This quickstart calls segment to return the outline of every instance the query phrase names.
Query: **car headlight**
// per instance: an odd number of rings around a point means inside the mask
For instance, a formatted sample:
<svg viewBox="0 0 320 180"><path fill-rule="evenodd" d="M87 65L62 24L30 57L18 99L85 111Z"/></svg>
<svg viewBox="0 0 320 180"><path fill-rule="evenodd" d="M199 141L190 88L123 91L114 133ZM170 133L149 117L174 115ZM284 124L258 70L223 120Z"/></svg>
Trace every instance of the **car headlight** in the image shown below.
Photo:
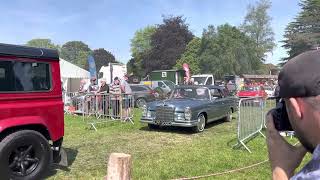
<svg viewBox="0 0 320 180"><path fill-rule="evenodd" d="M149 109L147 112L147 117L150 118L152 117L152 113Z"/></svg>
<svg viewBox="0 0 320 180"><path fill-rule="evenodd" d="M142 116L146 117L147 115L148 110L146 105L145 104L142 108L143 111Z"/></svg>
<svg viewBox="0 0 320 180"><path fill-rule="evenodd" d="M187 120L191 120L192 115L190 107L186 107L184 111L185 119Z"/></svg>

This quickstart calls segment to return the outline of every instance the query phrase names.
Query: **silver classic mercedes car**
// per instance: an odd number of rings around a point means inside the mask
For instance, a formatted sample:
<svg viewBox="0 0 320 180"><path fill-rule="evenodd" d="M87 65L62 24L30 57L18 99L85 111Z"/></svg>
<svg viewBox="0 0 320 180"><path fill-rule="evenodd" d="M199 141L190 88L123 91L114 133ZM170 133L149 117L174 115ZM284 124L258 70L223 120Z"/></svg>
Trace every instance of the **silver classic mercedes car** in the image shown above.
<svg viewBox="0 0 320 180"><path fill-rule="evenodd" d="M143 114L141 120L144 123L148 123L149 128L156 128L159 126L171 126L192 127L195 132L203 132L207 123L223 118L227 121L231 121L232 117L232 113L237 110L237 105L238 99L233 96L229 96L228 93L224 87L214 86L177 86L173 91L170 96L168 100L158 101L152 102L147 105L143 107Z"/></svg>

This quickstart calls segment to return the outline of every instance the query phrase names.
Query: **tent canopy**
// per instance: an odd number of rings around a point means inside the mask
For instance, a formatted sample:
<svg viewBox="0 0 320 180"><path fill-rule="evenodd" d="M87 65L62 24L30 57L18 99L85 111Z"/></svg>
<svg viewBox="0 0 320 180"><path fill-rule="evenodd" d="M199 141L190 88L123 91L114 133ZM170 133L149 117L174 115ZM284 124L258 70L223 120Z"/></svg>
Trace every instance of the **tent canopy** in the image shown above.
<svg viewBox="0 0 320 180"><path fill-rule="evenodd" d="M61 76L63 79L70 78L82 78L89 79L90 77L90 73L87 71L65 60L60 58L60 70Z"/></svg>

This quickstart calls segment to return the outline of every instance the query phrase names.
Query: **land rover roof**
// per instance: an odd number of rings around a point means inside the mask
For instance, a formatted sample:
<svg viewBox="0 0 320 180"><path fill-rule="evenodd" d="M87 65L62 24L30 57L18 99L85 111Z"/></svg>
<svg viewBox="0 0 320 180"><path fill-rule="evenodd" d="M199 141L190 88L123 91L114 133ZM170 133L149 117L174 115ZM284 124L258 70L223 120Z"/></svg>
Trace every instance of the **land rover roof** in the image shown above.
<svg viewBox="0 0 320 180"><path fill-rule="evenodd" d="M58 62L59 58L58 51L53 49L38 48L32 47L23 46L17 45L12 45L0 43L0 56L7 56L24 57L29 58L44 59L57 60Z"/></svg>

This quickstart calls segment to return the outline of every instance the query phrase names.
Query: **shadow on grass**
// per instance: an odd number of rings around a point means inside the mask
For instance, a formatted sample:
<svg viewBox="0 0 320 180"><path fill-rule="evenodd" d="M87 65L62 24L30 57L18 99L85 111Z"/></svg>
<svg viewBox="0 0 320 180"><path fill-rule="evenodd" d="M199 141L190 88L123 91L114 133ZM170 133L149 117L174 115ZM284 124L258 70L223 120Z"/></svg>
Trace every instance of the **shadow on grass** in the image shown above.
<svg viewBox="0 0 320 180"><path fill-rule="evenodd" d="M140 128L140 130L145 131L152 131L168 133L188 134L192 135L193 134L195 134L195 132L193 132L191 127L186 127L168 126L158 126L160 127L150 129L148 126L144 126ZM206 129L208 129L223 123L225 123L226 122L222 119L206 124L205 130Z"/></svg>
<svg viewBox="0 0 320 180"><path fill-rule="evenodd" d="M68 167L62 166L58 164L53 164L51 167L51 168L44 177L45 178L49 178L51 176L55 175L57 172L57 170L62 170L68 172L70 171L69 167L72 165L75 160L78 153L78 150L76 150L69 148L64 148L65 152L66 152L67 156Z"/></svg>

